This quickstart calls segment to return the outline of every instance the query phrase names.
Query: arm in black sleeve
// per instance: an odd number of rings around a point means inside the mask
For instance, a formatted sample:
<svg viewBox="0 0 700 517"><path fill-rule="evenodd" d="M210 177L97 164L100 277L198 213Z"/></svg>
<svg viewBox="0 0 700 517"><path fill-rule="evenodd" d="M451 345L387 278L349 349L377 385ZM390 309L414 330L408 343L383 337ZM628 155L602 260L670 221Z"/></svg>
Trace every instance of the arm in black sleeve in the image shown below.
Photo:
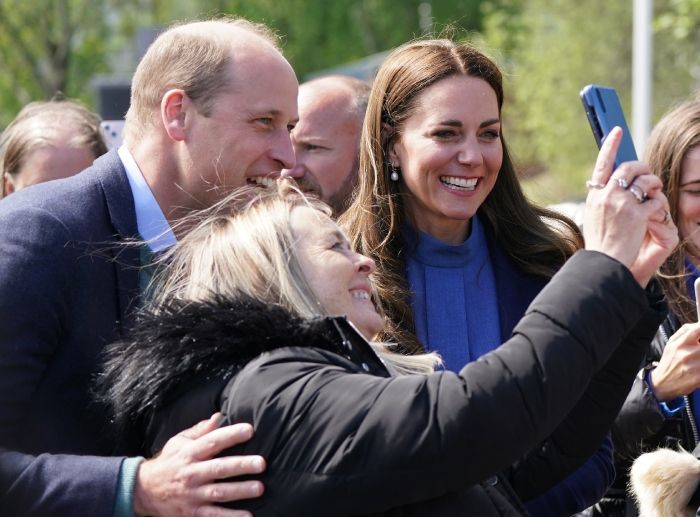
<svg viewBox="0 0 700 517"><path fill-rule="evenodd" d="M665 415L660 406L647 379L647 375L654 362L659 360L669 336L673 333L665 321L659 328L655 337L648 349L644 367L638 371L629 393L614 423L612 432L617 458L631 461L643 452L642 443L647 440L654 441L654 437L662 431L669 420L674 420L675 424L670 425L681 425L682 413L670 418Z"/></svg>
<svg viewBox="0 0 700 517"><path fill-rule="evenodd" d="M290 349L264 356L248 365L229 386L224 412L229 421L251 421L257 429L267 430L231 453L257 452L268 457L269 471L262 479L266 486L266 496L249 504L301 510L310 496L317 504L328 504L317 510L333 513L333 500L343 500L346 513L370 512L427 499L469 487L505 469L552 433L581 397L593 375L605 365L622 340L648 310L647 298L626 267L596 252L579 252L564 266L532 304L510 341L462 369L458 376L450 372L386 379L352 371L352 362L343 367L334 354L317 351L317 360L302 359ZM347 502L347 486L358 496Z"/></svg>
<svg viewBox="0 0 700 517"><path fill-rule="evenodd" d="M526 501L532 499L557 482L584 462L596 451L607 434L624 401L651 340L666 312L666 307L658 284L654 279L646 291L649 307L600 371L595 374L583 395L573 409L541 447L534 449L512 472L510 480L517 493Z"/></svg>

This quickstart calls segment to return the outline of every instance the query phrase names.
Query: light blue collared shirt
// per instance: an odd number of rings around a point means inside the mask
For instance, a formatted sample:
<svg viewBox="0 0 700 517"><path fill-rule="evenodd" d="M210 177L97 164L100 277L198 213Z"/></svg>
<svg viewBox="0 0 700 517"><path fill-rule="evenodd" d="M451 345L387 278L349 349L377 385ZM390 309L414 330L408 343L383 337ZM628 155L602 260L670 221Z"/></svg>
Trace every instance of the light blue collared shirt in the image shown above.
<svg viewBox="0 0 700 517"><path fill-rule="evenodd" d="M125 168L134 200L137 227L140 235L153 253L157 253L174 245L177 241L170 226L132 155L124 144L118 148L118 154Z"/></svg>

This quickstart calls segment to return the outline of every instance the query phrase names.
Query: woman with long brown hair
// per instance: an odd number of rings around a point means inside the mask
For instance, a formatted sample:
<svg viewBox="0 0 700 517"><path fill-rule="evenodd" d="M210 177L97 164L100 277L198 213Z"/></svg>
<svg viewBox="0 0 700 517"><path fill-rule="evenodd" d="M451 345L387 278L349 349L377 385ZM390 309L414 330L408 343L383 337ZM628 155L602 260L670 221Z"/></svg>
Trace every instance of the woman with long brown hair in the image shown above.
<svg viewBox="0 0 700 517"><path fill-rule="evenodd" d="M700 276L700 98L684 101L669 111L656 125L647 143L647 159L652 171L660 178L669 202L671 216L678 226L680 241L660 270L659 278L669 304L670 311L650 346L645 366L637 377L627 400L615 424L613 437L620 476L608 495L601 515L608 515L612 506L620 508L620 514L628 507L624 515L634 514L635 510L631 499L627 499L628 472L633 460L643 452L662 446L680 446L688 452L700 445L700 326L697 315L694 283Z"/></svg>
<svg viewBox="0 0 700 517"><path fill-rule="evenodd" d="M507 339L532 300L554 274L582 243L578 228L565 217L530 203L523 194L502 133L502 112L504 98L502 76L498 66L475 47L446 40L420 40L403 45L390 54L377 73L371 93L361 140L359 182L354 201L340 221L347 229L354 246L377 262L377 294L390 320L382 337L402 344L406 353L437 351L442 355L447 369L457 370L467 361L474 361ZM581 465L569 478L539 498L533 493L528 507L534 515L570 515L598 501L614 478L611 443L607 437L592 458L572 458L570 471ZM627 164L622 167L631 179L642 172L639 165ZM554 445L544 440L542 450Z"/></svg>

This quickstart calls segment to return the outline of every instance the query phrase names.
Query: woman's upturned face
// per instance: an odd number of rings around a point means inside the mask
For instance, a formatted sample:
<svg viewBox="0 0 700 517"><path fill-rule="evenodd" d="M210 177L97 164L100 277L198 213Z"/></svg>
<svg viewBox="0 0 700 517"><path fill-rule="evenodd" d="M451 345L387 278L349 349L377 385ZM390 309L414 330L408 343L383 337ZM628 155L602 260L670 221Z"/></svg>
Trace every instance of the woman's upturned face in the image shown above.
<svg viewBox="0 0 700 517"><path fill-rule="evenodd" d="M291 227L295 240L295 250L307 282L327 313L334 316L346 316L369 340L383 328L383 319L378 313L371 298L372 289L369 275L375 271L375 264L371 259L353 251L347 238L337 225L329 217L314 209L307 207L298 207L293 210L291 218Z"/></svg>
<svg viewBox="0 0 700 517"><path fill-rule="evenodd" d="M688 151L683 159L681 173L680 192L678 200L678 226L680 235L682 239L690 239L696 249L700 250L700 146L695 146ZM696 257L695 263L700 265L700 257Z"/></svg>
<svg viewBox="0 0 700 517"><path fill-rule="evenodd" d="M401 169L401 181L412 195L405 198L406 207L419 229L443 241L455 243L462 242L469 233L469 221L494 187L503 159L503 151L500 136L501 126L496 93L484 79L460 75L454 75L441 80L430 86L417 97L415 110L405 122L401 136L390 148L390 160Z"/></svg>

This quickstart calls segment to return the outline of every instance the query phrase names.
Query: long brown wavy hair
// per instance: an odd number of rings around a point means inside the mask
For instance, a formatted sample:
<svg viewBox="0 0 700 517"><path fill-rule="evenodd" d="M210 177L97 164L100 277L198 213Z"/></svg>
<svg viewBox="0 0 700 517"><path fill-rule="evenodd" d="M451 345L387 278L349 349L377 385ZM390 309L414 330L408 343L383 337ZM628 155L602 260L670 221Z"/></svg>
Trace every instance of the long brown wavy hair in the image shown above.
<svg viewBox="0 0 700 517"><path fill-rule="evenodd" d="M662 180L663 188L669 202L671 215L674 221L679 222L678 204L681 191L682 167L684 158L690 149L700 144L700 99L696 98L682 103L667 113L657 124L651 134L647 143L646 158L651 170ZM660 279L670 307L681 323L695 322L697 318L695 304L689 295L686 283L687 275L685 259L688 255L700 259L700 250L685 236L660 269Z"/></svg>
<svg viewBox="0 0 700 517"><path fill-rule="evenodd" d="M400 138L405 122L414 112L418 96L434 83L453 75L464 75L484 79L496 93L500 114L503 102L502 74L496 65L478 49L468 45L440 39L412 41L395 49L386 59L375 78L362 131L358 185L351 206L341 218L355 249L374 259L377 265L375 280L380 300L389 320L381 339L401 344L405 353L420 353L425 349L415 335L414 320L410 305L411 296L405 275L404 244L400 235L407 217L398 182L389 180L389 148ZM502 134L503 160L495 186L479 210L501 245L523 271L550 278L571 254L583 244L580 233L575 224L566 217L528 202L520 186Z"/></svg>

